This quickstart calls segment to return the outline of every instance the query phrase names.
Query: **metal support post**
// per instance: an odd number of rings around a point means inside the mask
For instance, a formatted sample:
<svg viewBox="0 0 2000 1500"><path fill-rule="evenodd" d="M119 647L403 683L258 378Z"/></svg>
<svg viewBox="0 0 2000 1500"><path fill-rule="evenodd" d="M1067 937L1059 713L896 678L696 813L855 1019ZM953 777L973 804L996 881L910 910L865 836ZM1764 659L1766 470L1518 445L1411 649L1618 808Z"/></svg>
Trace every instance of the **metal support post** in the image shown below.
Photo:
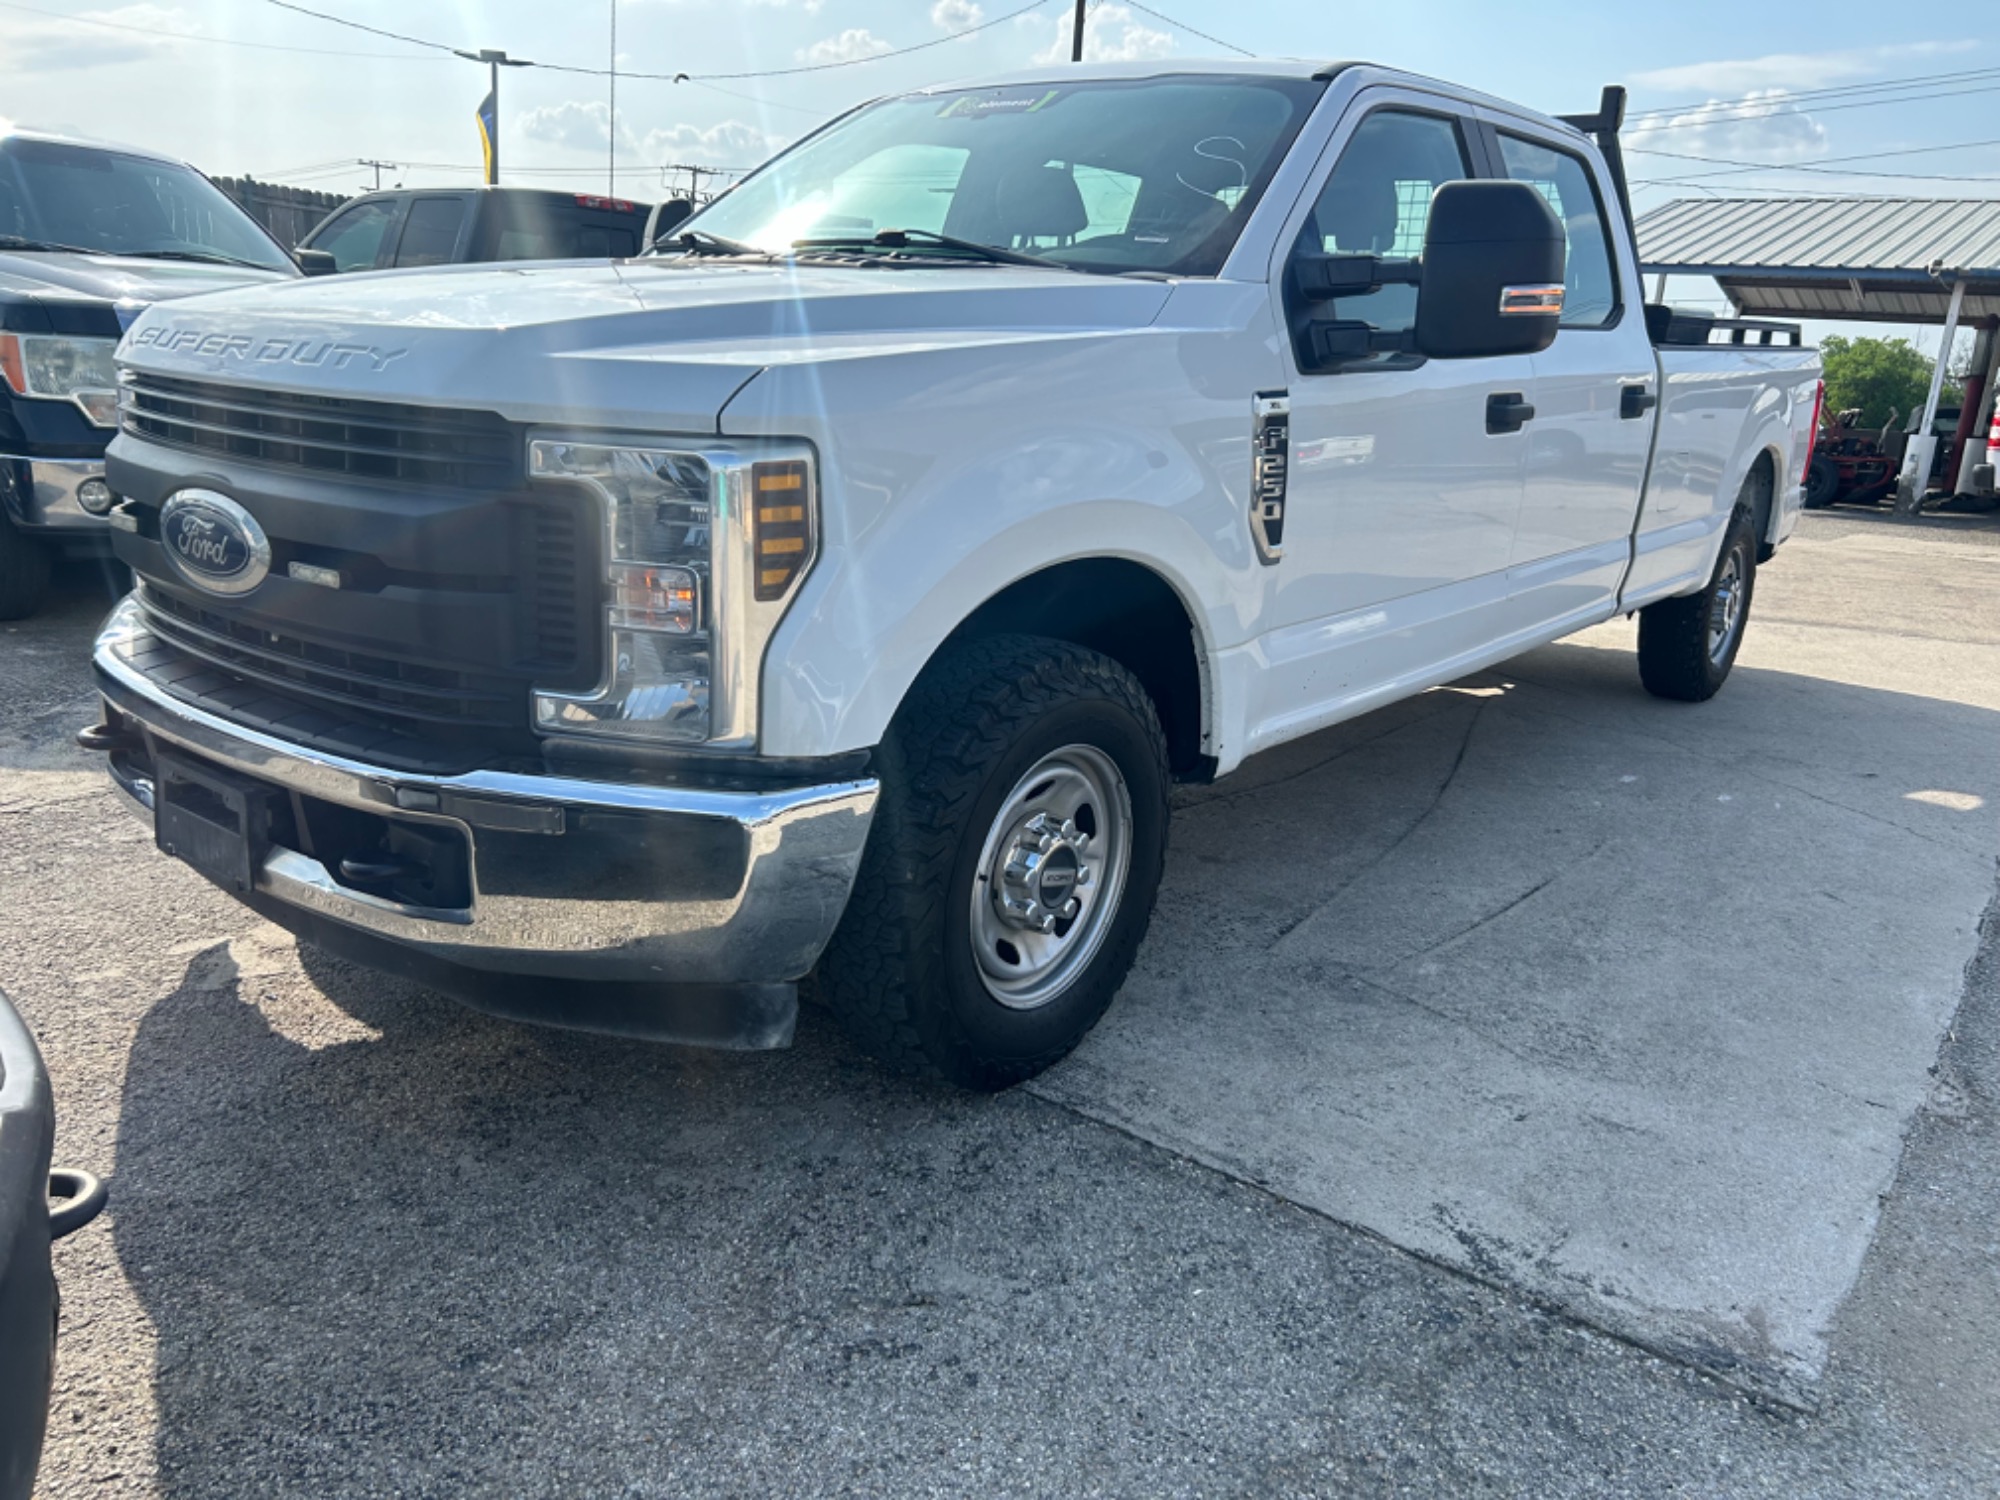
<svg viewBox="0 0 2000 1500"><path fill-rule="evenodd" d="M1932 432L1944 377L1955 338L1967 283L1961 278L1954 283L1940 346L1920 421L1908 447L1903 470L1898 480L1896 510L1906 514L1918 514L1929 484L1930 470L1939 441Z"/></svg>

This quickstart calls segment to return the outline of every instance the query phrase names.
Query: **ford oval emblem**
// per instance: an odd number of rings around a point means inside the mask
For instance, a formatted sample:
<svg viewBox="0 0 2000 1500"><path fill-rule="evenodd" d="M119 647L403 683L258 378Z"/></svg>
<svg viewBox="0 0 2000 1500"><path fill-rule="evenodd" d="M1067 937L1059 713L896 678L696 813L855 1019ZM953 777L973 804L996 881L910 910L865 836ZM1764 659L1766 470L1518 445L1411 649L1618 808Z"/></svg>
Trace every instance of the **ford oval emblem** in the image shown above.
<svg viewBox="0 0 2000 1500"><path fill-rule="evenodd" d="M160 539L171 567L187 582L210 593L238 596L257 587L269 573L271 558L269 539L253 516L234 500L210 490L190 488L169 495L160 512Z"/></svg>

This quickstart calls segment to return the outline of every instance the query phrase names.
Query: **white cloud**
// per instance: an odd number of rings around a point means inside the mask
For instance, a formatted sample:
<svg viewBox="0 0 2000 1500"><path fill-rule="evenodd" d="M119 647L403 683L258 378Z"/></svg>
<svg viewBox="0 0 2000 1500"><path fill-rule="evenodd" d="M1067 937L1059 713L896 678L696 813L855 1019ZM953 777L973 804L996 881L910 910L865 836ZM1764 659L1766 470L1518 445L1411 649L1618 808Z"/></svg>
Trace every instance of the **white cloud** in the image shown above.
<svg viewBox="0 0 2000 1500"><path fill-rule="evenodd" d="M11 23L3 40L8 63L41 71L77 70L159 58L171 54L177 45L171 37L143 35L146 30L193 32L186 13L178 9L142 3L112 9L78 12L76 20L86 24L65 24L56 20Z"/></svg>
<svg viewBox="0 0 2000 1500"><path fill-rule="evenodd" d="M600 150L609 140L609 109L604 101L566 101L556 105L539 107L518 116L519 134L528 139L577 150Z"/></svg>
<svg viewBox="0 0 2000 1500"><path fill-rule="evenodd" d="M780 144L780 140L742 122L731 120L712 127L702 128L684 124L648 131L638 144L647 161L665 162L692 159L695 164L746 167L757 165Z"/></svg>
<svg viewBox="0 0 2000 1500"><path fill-rule="evenodd" d="M1137 19L1130 8L1104 0L1089 11L1085 22L1084 59L1095 62L1148 60L1168 56L1175 48L1174 34L1150 27ZM1039 64L1068 61L1072 53L1073 20L1067 14L1057 20L1053 40L1033 58Z"/></svg>
<svg viewBox="0 0 2000 1500"><path fill-rule="evenodd" d="M889 43L875 36L865 27L845 29L834 36L816 42L795 54L799 61L811 63L852 62L891 50Z"/></svg>
<svg viewBox="0 0 2000 1500"><path fill-rule="evenodd" d="M1647 148L1691 154L1780 162L1799 161L1825 153L1826 128L1808 113L1799 109L1782 90L1751 91L1743 100L1713 100L1666 117L1629 126L1625 142L1636 150Z"/></svg>
<svg viewBox="0 0 2000 1500"><path fill-rule="evenodd" d="M979 24L984 18L983 7L975 0L937 0L930 10L930 17L934 25L948 32L962 31Z"/></svg>
<svg viewBox="0 0 2000 1500"><path fill-rule="evenodd" d="M1702 93L1711 96L1817 88L1879 75L1889 62L1968 51L1978 44L1972 40L1892 44L1812 53L1779 53L1756 58L1711 61L1638 72L1630 80L1637 87L1665 92Z"/></svg>
<svg viewBox="0 0 2000 1500"><path fill-rule="evenodd" d="M747 167L759 164L781 141L750 125L732 119L707 128L684 123L637 133L622 116L619 129L621 155L645 162ZM518 119L518 133L524 138L572 150L601 153L608 142L608 105L603 101L568 101L524 112Z"/></svg>

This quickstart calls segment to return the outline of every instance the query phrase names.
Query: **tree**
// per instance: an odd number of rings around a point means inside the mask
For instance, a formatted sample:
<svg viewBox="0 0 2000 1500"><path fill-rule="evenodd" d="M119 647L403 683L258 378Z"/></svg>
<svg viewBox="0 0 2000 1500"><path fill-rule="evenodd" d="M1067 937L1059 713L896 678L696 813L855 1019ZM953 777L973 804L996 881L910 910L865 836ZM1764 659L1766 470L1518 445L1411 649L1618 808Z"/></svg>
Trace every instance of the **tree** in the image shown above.
<svg viewBox="0 0 2000 1500"><path fill-rule="evenodd" d="M1927 397L1933 361L1904 339L1851 338L1832 334L1822 341L1821 350L1826 386L1825 411L1828 417L1844 409L1861 408L1860 427L1881 427L1894 412L1898 426L1905 425L1913 411L1920 410ZM1941 405L1951 405L1956 393L1949 380L1940 398Z"/></svg>

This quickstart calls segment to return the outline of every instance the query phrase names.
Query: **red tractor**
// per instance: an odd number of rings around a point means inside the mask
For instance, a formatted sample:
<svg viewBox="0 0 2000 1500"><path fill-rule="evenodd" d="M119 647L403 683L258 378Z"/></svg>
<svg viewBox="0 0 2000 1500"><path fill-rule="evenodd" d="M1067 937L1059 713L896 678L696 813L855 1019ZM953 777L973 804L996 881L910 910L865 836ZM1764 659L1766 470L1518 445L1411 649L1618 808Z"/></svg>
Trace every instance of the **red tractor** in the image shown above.
<svg viewBox="0 0 2000 1500"><path fill-rule="evenodd" d="M1892 491L1909 436L1896 428L1897 412L1892 408L1888 421L1878 430L1857 429L1860 408L1839 411L1821 427L1807 473L1803 503L1807 509L1823 508L1837 502L1875 504Z"/></svg>

